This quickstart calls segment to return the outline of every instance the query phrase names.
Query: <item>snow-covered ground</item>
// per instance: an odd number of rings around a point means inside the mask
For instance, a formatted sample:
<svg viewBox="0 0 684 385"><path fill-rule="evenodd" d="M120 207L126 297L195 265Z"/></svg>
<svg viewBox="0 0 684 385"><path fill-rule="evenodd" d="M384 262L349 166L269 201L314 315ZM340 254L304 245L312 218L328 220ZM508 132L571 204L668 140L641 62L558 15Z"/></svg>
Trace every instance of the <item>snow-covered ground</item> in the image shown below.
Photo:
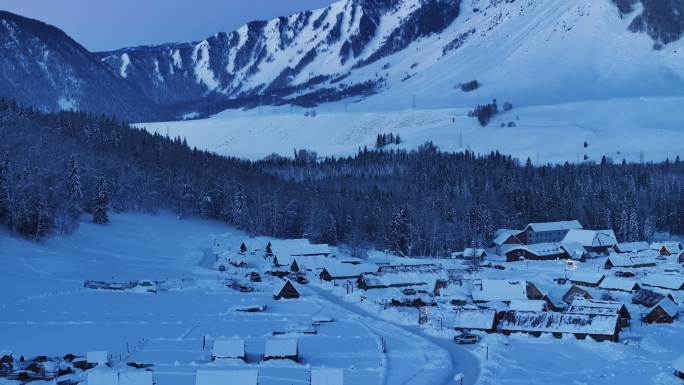
<svg viewBox="0 0 684 385"><path fill-rule="evenodd" d="M124 366L128 362L151 364L158 385L193 385L195 370L236 370L258 367L261 385L307 384L310 368L327 367L344 369L345 385L368 384L450 384L455 374L464 373L466 384L646 384L661 385L678 384L670 368L684 347L684 324L679 320L670 325L645 325L638 320L645 309L631 303L629 293L609 292L615 299L625 302L632 316L631 327L622 330L619 343L577 339L477 333L482 339L477 345L462 347L451 341L456 332L450 328L451 298L460 298L462 287L452 283L442 297L435 297L438 306L429 307L428 322L419 326L416 307L383 307L389 295L400 295L400 289L348 290L341 280L335 284L319 280L315 271L306 272L310 282L306 285L295 284L302 294L300 299L275 301L271 295L281 280L264 273L274 269L272 261L259 252L237 255L242 240L253 250L266 245L268 238L251 238L225 225L208 221L180 220L165 212L157 216L137 214L114 214L110 225L100 226L85 222L75 234L67 237L57 236L38 244L0 234L0 352L33 357L37 355L60 356L71 353L81 356L92 350L108 350L114 357L114 365ZM506 270L487 268L466 278L531 280L542 292L568 289L553 280L568 275L563 261L499 262ZM300 363L277 361L260 362L266 341L277 331L299 339ZM213 362L209 355L214 340L221 337L245 339L247 362ZM132 280L155 280L156 294L142 287L131 290L95 290L82 286L85 280L125 282ZM440 263L444 269L462 269L460 261L432 259L408 260L370 251L368 263ZM578 264L578 271L613 273L602 269L603 258ZM247 267L226 266L226 271L217 271L216 255L235 261L246 260ZM639 275L679 268L672 259L653 268L636 269ZM243 293L231 288L232 281L255 288L255 292ZM260 273L263 282L251 282L247 277L252 270ZM265 305L264 312L243 312L235 310ZM313 318L332 318L333 322L312 325ZM349 257L335 249L336 259ZM681 292L673 292L680 303L684 298ZM317 334L304 334L306 330L315 330Z"/></svg>

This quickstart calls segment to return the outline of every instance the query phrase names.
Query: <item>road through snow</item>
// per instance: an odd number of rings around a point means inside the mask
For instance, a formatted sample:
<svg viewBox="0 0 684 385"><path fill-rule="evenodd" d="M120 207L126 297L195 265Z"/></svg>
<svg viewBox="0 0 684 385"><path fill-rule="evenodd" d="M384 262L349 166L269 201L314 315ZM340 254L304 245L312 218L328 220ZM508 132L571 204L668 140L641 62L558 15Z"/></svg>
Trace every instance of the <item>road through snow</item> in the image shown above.
<svg viewBox="0 0 684 385"><path fill-rule="evenodd" d="M457 345L452 340L432 336L427 334L418 326L406 326L392 323L373 314L351 303L346 302L342 299L334 294L324 289L310 285L307 287L320 297L364 318L369 318L385 325L390 326L389 330L384 330L385 336L392 337L392 327L397 327L442 349L447 352L451 360L451 370L445 373L436 384L450 385L454 385L454 377L461 372L464 376L463 385L472 385L476 384L480 374L480 364L477 358L471 353L464 348Z"/></svg>

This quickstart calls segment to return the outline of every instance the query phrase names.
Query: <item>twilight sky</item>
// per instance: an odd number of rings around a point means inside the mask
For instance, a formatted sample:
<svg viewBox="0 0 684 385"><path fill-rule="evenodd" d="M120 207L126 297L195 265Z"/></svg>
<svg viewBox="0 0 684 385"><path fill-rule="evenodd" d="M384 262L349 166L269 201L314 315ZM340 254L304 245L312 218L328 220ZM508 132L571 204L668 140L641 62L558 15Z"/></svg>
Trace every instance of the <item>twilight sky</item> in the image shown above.
<svg viewBox="0 0 684 385"><path fill-rule="evenodd" d="M0 0L0 9L43 21L60 28L91 51L110 50L130 46L171 42L200 40L217 32L224 31L231 31L251 20L268 19L297 12L302 10L320 8L331 3L335 0L114 0Z"/></svg>

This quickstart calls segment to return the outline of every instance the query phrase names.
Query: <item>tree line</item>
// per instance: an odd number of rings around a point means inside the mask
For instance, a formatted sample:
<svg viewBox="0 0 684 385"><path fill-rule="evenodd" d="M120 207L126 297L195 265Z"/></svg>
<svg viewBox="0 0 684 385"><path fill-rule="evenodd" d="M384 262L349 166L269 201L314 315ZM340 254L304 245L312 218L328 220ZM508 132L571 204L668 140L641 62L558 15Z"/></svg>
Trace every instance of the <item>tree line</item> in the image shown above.
<svg viewBox="0 0 684 385"><path fill-rule="evenodd" d="M285 238L309 237L310 241L344 245L357 255L372 247L407 255L444 255L468 246L486 247L497 228L519 228L531 221L578 219L588 228L614 228L621 242L651 238L658 230L684 235L684 165L677 159L660 163L622 163L533 165L496 152L485 155L443 152L429 142L413 151L360 148L356 156L316 159L315 153L300 149L294 158L274 156L255 162L221 156L189 147L185 140L150 133L118 122L113 118L76 112L43 113L24 108L7 99L0 102L0 222L8 231L38 240L53 234L74 232L85 217L98 223L108 223L108 213L130 211L155 213L163 209L172 210L181 218L196 216L226 222L250 233Z"/></svg>

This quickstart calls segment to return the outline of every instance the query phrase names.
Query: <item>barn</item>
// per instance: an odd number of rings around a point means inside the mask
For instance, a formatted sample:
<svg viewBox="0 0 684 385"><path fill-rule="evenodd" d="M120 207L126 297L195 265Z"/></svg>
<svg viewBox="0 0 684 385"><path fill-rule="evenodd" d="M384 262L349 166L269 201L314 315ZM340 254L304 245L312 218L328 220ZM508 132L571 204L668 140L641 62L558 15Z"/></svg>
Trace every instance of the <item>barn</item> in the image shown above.
<svg viewBox="0 0 684 385"><path fill-rule="evenodd" d="M283 299L295 299L300 297L300 293L294 285L289 279L284 279L281 285L274 293L274 299L278 300Z"/></svg>
<svg viewBox="0 0 684 385"><path fill-rule="evenodd" d="M569 335L573 335L580 339L590 336L598 341L602 341L607 340L617 342L619 339L619 317L615 315L576 314L549 312L524 312L508 311L503 317L500 323L499 327L502 332L507 335L513 332L521 332L539 336L544 333L550 333L559 338L564 334Z"/></svg>
<svg viewBox="0 0 684 385"><path fill-rule="evenodd" d="M270 339L266 341L264 355L264 360L281 359L288 359L296 362L299 361L298 339Z"/></svg>
<svg viewBox="0 0 684 385"><path fill-rule="evenodd" d="M658 302L653 308L651 308L644 318L644 321L648 323L671 323L677 318L678 314L678 305L668 297L665 297Z"/></svg>
<svg viewBox="0 0 684 385"><path fill-rule="evenodd" d="M496 331L497 315L497 311L493 309L467 308L457 308L454 313L453 319L451 320L453 329L460 331L464 331L479 330L491 333Z"/></svg>

